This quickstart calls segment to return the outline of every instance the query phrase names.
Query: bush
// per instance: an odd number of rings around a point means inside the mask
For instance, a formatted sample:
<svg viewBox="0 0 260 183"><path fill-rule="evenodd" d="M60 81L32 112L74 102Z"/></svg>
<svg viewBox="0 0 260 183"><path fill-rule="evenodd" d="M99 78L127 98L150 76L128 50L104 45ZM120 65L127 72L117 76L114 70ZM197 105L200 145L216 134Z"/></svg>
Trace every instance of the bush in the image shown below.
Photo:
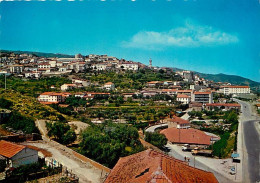
<svg viewBox="0 0 260 183"><path fill-rule="evenodd" d="M131 126L126 125L122 124L114 124L107 122L100 126L89 126L86 130L82 132L81 137L79 152L94 160L111 168L114 166L120 157L125 156L144 150L144 148L139 140L139 135L137 129Z"/></svg>
<svg viewBox="0 0 260 183"><path fill-rule="evenodd" d="M60 143L67 145L70 144L76 140L76 136L75 132L71 129L69 125L64 123L58 122L48 123L47 121L46 126L48 131L48 135L51 137L52 136Z"/></svg>
<svg viewBox="0 0 260 183"><path fill-rule="evenodd" d="M214 156L218 156L220 158L224 157L225 151L226 145L227 147L227 142L230 136L230 134L231 133L228 132L224 133L222 136L221 134L221 139L213 144L213 154Z"/></svg>
<svg viewBox="0 0 260 183"><path fill-rule="evenodd" d="M36 127L33 119L29 117L21 115L19 112L15 111L14 110L11 114L10 118L5 122L3 123L10 127L16 130L21 130L26 133L29 134L33 133L33 132L37 133L38 131L37 127Z"/></svg>
<svg viewBox="0 0 260 183"><path fill-rule="evenodd" d="M156 133L146 132L145 135L145 141L146 141L157 147L161 149L163 149L163 148L167 143L167 139L164 134Z"/></svg>

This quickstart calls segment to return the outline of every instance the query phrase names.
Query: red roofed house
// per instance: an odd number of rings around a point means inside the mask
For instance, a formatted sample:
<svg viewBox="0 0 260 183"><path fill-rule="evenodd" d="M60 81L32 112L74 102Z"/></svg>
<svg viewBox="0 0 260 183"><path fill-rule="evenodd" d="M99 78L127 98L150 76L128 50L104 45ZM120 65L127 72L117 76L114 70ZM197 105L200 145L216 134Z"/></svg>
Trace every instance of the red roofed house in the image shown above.
<svg viewBox="0 0 260 183"><path fill-rule="evenodd" d="M202 109L203 104L201 103L196 102L193 102L189 103L189 108L192 110L197 111L201 111Z"/></svg>
<svg viewBox="0 0 260 183"><path fill-rule="evenodd" d="M1 140L0 143L0 155L6 158L7 159L7 163L9 166L10 167L19 167L19 166L33 163L38 162L38 151L34 150L22 145L18 145L4 140Z"/></svg>
<svg viewBox="0 0 260 183"><path fill-rule="evenodd" d="M206 104L205 107L207 110L214 110L214 108L225 109L225 110L236 109L240 110L241 106L240 104L236 103L213 103L211 104Z"/></svg>
<svg viewBox="0 0 260 183"><path fill-rule="evenodd" d="M110 82L106 82L108 83L105 83L103 88L107 90L114 90L115 88L115 87L114 83Z"/></svg>
<svg viewBox="0 0 260 183"><path fill-rule="evenodd" d="M75 88L77 88L77 85L75 84L64 84L62 85L61 86L61 90L64 91L69 90Z"/></svg>
<svg viewBox="0 0 260 183"><path fill-rule="evenodd" d="M50 104L51 103L55 103L64 102L67 97L70 96L70 93L64 93L66 92L61 93L53 92L45 92L39 95L41 96L38 97L38 101L42 103Z"/></svg>
<svg viewBox="0 0 260 183"><path fill-rule="evenodd" d="M201 170L190 166L185 162L181 161L169 156L154 150L149 149L126 157L124 157L119 159L119 160L106 179L104 183L171 183L175 182L184 183L192 183L196 182L205 183L216 183L218 182L216 178L213 173Z"/></svg>
<svg viewBox="0 0 260 183"><path fill-rule="evenodd" d="M177 94L184 94L190 96L191 96L191 95L193 91L194 90L177 90Z"/></svg>
<svg viewBox="0 0 260 183"><path fill-rule="evenodd" d="M189 104L191 100L190 96L183 94L178 94L177 97L177 101L181 102L183 104Z"/></svg>
<svg viewBox="0 0 260 183"><path fill-rule="evenodd" d="M178 90L176 89L162 89L161 92L161 94L167 94L171 96L175 95L175 93L176 95Z"/></svg>
<svg viewBox="0 0 260 183"><path fill-rule="evenodd" d="M190 128L190 122L187 120L185 120L179 117L175 116L171 117L173 118L168 118L164 119L164 123L165 122L168 124L168 128L173 128L171 127L176 128Z"/></svg>
<svg viewBox="0 0 260 183"><path fill-rule="evenodd" d="M257 109L260 110L260 104L256 104Z"/></svg>
<svg viewBox="0 0 260 183"><path fill-rule="evenodd" d="M184 144L190 144L203 145L207 145L207 146L211 144L211 136L208 135L204 132L196 129L191 128L187 129L168 128L161 131L159 132L165 135L168 140L169 141L173 143Z"/></svg>
<svg viewBox="0 0 260 183"><path fill-rule="evenodd" d="M151 82L147 82L147 87L158 87L164 84L162 83L164 82L158 81L149 81Z"/></svg>

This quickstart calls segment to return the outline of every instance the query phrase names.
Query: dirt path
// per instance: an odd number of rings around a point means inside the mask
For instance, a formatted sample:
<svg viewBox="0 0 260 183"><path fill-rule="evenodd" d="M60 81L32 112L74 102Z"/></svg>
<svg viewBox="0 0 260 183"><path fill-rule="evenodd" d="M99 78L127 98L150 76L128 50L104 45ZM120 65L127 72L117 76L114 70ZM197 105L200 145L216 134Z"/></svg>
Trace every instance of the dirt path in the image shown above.
<svg viewBox="0 0 260 183"><path fill-rule="evenodd" d="M103 182L103 180L101 176L102 172L101 170L94 167L91 164L82 162L74 156L71 150L65 147L54 142L39 141L37 142L26 142L25 144L48 150L52 155L50 158L54 159L60 163L68 168L68 170L75 174L79 177L79 182L82 183L98 183Z"/></svg>

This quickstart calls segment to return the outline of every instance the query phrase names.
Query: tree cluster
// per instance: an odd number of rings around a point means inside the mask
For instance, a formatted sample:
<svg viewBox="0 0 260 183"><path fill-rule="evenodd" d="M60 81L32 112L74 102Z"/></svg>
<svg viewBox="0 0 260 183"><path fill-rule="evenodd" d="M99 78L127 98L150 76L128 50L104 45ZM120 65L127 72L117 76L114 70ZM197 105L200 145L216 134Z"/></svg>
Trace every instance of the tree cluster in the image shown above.
<svg viewBox="0 0 260 183"><path fill-rule="evenodd" d="M168 140L167 139L164 134L157 133L157 132L154 133L150 132L146 132L145 135L145 141L146 141L157 147L161 149L163 149L165 145L166 145Z"/></svg>
<svg viewBox="0 0 260 183"><path fill-rule="evenodd" d="M102 164L103 164L111 168L115 165L119 158L125 156L144 150L144 148L141 143L139 139L139 135L136 128L122 124L118 124L109 123L99 126L93 126L89 127L84 131L82 132L81 137L81 141L79 145L80 146L79 151L83 154L90 158L95 160Z"/></svg>
<svg viewBox="0 0 260 183"><path fill-rule="evenodd" d="M71 129L69 125L65 123L59 122L47 122L46 125L48 132L48 136L52 137L53 136L57 142L61 143L65 145L66 145L70 144L76 140L76 135L73 129Z"/></svg>

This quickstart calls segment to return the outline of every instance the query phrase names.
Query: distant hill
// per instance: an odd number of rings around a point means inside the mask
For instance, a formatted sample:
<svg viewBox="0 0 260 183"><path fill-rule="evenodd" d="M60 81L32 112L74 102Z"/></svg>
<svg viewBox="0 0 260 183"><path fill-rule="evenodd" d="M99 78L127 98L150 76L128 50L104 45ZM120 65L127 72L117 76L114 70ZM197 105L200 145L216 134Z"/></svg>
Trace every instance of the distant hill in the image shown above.
<svg viewBox="0 0 260 183"><path fill-rule="evenodd" d="M46 53L40 52L24 51L16 51L4 50L0 50L0 53L9 53L22 54L26 53L27 54L32 54L39 57L51 57L66 58L73 58L74 56L75 55L71 55L56 53Z"/></svg>
<svg viewBox="0 0 260 183"><path fill-rule="evenodd" d="M230 75L219 73L221 74L208 74L196 72L194 73L199 75L199 76L208 80L211 80L215 82L226 82L230 83L234 85L248 85L250 86L252 90L256 90L260 91L260 82L257 82L240 76L234 75Z"/></svg>

